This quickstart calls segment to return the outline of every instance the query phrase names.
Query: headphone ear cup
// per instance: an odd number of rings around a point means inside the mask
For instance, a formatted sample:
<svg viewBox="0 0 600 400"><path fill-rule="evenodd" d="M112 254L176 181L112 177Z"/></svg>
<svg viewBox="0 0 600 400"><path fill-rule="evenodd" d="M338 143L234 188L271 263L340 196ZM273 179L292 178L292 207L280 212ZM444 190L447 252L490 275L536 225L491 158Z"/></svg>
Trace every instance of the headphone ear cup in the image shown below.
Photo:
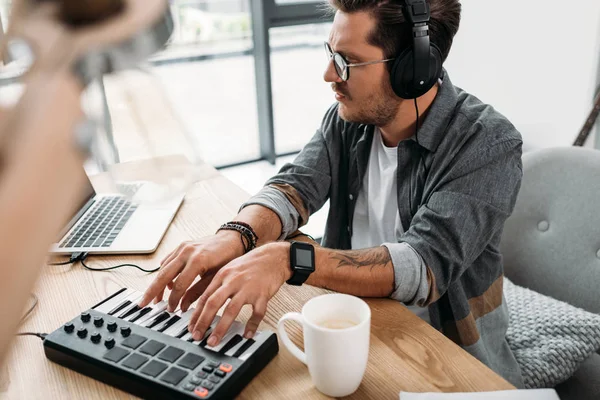
<svg viewBox="0 0 600 400"><path fill-rule="evenodd" d="M413 86L410 80L412 80L412 74L410 79L406 79L406 72L410 65L410 71L412 72L413 58L412 51L412 47L409 47L402 52L394 61L390 73L391 86L395 94L399 97L405 99L409 99L409 88L407 85Z"/></svg>
<svg viewBox="0 0 600 400"><path fill-rule="evenodd" d="M417 86L413 84L413 68L414 67L412 46L405 50L397 57L392 66L390 73L390 78L392 89L397 96L404 99L413 99L421 96L429 91L436 83L442 72L442 58L440 50L435 44L430 44L430 75L426 81L421 85Z"/></svg>

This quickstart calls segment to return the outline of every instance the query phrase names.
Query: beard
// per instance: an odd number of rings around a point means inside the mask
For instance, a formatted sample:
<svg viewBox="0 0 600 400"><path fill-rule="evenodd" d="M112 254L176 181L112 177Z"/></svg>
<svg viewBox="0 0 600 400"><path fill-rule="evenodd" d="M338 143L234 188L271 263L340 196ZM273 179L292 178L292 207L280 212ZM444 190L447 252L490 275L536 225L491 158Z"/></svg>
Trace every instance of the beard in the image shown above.
<svg viewBox="0 0 600 400"><path fill-rule="evenodd" d="M384 79L381 84L379 89L367 94L364 98L354 98L347 92L347 88L334 83L332 86L335 90L343 94L347 98L346 102L339 102L338 112L340 117L345 121L378 126L384 126L391 122L396 116L401 101L394 93L389 80Z"/></svg>

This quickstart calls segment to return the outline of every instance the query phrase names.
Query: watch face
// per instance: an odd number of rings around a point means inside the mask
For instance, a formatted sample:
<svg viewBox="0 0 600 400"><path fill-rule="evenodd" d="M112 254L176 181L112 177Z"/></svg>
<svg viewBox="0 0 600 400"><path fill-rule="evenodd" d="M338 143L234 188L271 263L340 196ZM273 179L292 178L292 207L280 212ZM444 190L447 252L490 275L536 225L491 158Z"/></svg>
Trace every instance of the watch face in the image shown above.
<svg viewBox="0 0 600 400"><path fill-rule="evenodd" d="M310 244L299 242L293 242L292 247L291 258L292 268L298 270L303 270L311 272L315 271L314 258L314 248Z"/></svg>
<svg viewBox="0 0 600 400"><path fill-rule="evenodd" d="M312 269L312 252L309 250L302 249L298 248L297 250L296 248L296 266L299 267Z"/></svg>

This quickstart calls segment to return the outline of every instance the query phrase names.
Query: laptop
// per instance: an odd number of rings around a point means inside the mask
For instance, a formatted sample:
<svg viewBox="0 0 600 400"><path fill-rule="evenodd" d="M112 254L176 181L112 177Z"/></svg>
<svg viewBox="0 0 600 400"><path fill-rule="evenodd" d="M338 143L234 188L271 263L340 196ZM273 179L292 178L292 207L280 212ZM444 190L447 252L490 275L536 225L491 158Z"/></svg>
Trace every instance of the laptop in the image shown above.
<svg viewBox="0 0 600 400"><path fill-rule="evenodd" d="M79 252L86 252L90 254L147 254L155 251L183 201L184 193L157 205L135 202L136 193L143 192L146 185L154 185L150 182L141 181L122 185L119 190L132 195L128 196L121 194L97 194L85 173L82 169L85 176L86 187L83 201L75 214L60 233L60 239L51 246L49 253L53 255L68 254Z"/></svg>

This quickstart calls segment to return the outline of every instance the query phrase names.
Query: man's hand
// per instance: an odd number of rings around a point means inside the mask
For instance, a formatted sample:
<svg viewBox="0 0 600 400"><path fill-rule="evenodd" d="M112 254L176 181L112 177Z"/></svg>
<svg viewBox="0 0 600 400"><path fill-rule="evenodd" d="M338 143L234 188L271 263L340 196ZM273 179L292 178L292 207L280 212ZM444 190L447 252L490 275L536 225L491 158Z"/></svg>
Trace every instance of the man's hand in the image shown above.
<svg viewBox="0 0 600 400"><path fill-rule="evenodd" d="M172 290L168 300L168 311L173 312L181 301L181 309L186 312L189 307L204 291L214 277L217 271L232 260L244 254L243 246L238 232L232 231L220 231L215 235L204 238L196 242L184 242L161 261L161 269L153 283L148 287L139 306L144 308L153 298L156 303L162 300L166 286ZM191 286L197 276L202 277L198 282Z"/></svg>
<svg viewBox="0 0 600 400"><path fill-rule="evenodd" d="M244 337L251 338L256 331L267 310L267 303L276 293L279 289L292 275L289 256L290 244L286 242L275 242L260 247L234 260L217 272L204 292L200 297L195 310L192 315L187 329L193 333L194 340L200 340L214 319L218 311L228 299L232 299L225 309L220 320L206 343L210 346L216 346L226 333L244 305L249 303L253 308L253 313L246 326Z"/></svg>

